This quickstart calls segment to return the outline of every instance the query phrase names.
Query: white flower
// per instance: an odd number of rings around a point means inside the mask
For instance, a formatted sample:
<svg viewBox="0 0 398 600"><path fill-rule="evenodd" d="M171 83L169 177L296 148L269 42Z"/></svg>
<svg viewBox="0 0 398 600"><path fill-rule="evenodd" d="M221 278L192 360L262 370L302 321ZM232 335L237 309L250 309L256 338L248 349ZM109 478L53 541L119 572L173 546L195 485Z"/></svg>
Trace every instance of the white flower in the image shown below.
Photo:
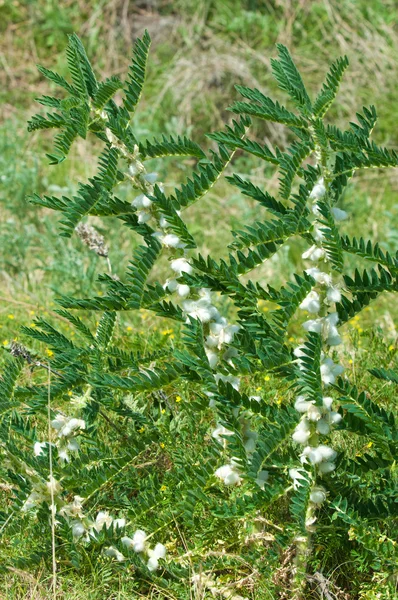
<svg viewBox="0 0 398 600"><path fill-rule="evenodd" d="M336 207L332 207L331 210L332 213L336 221L341 221L345 220L348 216L348 213L345 211Z"/></svg>
<svg viewBox="0 0 398 600"><path fill-rule="evenodd" d="M139 224L143 224L149 221L151 217L151 214L148 212L144 210L140 210L142 211L138 211L136 214L138 218L138 222Z"/></svg>
<svg viewBox="0 0 398 600"><path fill-rule="evenodd" d="M44 453L43 452L42 450L46 447L47 443L45 442L35 442L34 447L34 455L36 456L40 456Z"/></svg>
<svg viewBox="0 0 398 600"><path fill-rule="evenodd" d="M325 285L330 286L332 282L332 277L328 274L315 267L307 269L304 271L309 275L318 283L322 285Z"/></svg>
<svg viewBox="0 0 398 600"><path fill-rule="evenodd" d="M57 414L55 419L51 421L51 426L58 431L61 430L64 425L65 425L67 418L63 415L59 413L60 414Z"/></svg>
<svg viewBox="0 0 398 600"><path fill-rule="evenodd" d="M51 426L57 430L57 434L59 438L71 436L70 435L74 432L79 429L85 429L86 425L84 419L70 418L65 416L61 414L57 414L55 419L51 421Z"/></svg>
<svg viewBox="0 0 398 600"><path fill-rule="evenodd" d="M72 438L74 439L69 440L67 445L67 449L71 451L75 452L79 451L80 447L76 439Z"/></svg>
<svg viewBox="0 0 398 600"><path fill-rule="evenodd" d="M331 397L323 397L323 406L328 410L330 410L333 402L333 398Z"/></svg>
<svg viewBox="0 0 398 600"><path fill-rule="evenodd" d="M141 170L136 163L133 163L129 165L129 172L132 177L136 176L140 171ZM140 162L139 164L141 164Z"/></svg>
<svg viewBox="0 0 398 600"><path fill-rule="evenodd" d="M264 489L266 481L268 480L269 476L269 472L265 470L261 470L258 474L256 479L255 481L258 486L262 489Z"/></svg>
<svg viewBox="0 0 398 600"><path fill-rule="evenodd" d="M60 448L62 449L58 449L58 456L62 463L63 461L68 462L70 461L70 457L68 452L66 448Z"/></svg>
<svg viewBox="0 0 398 600"><path fill-rule="evenodd" d="M76 495L71 503L65 505L60 509L59 513L72 517L79 517L81 520L83 517L83 507L82 502L85 498Z"/></svg>
<svg viewBox="0 0 398 600"><path fill-rule="evenodd" d="M308 440L311 435L310 425L307 419L303 418L296 427L292 437L293 440L298 443L303 444L307 443Z"/></svg>
<svg viewBox="0 0 398 600"><path fill-rule="evenodd" d="M331 358L326 358L321 365L320 369L322 381L325 385L329 385L335 383L336 377L340 375L345 370L342 366L335 363L333 361Z"/></svg>
<svg viewBox="0 0 398 600"><path fill-rule="evenodd" d="M163 289L167 289L171 292L172 292L176 291L178 284L179 283L175 280L177 279L167 279L163 287L165 288Z"/></svg>
<svg viewBox="0 0 398 600"><path fill-rule="evenodd" d="M184 284L178 284L177 287L177 294L182 298L186 298L190 293L190 288L188 285Z"/></svg>
<svg viewBox="0 0 398 600"><path fill-rule="evenodd" d="M331 346L339 345L341 342L341 338L338 332L337 325L339 318L337 312L333 312L335 313L330 313L324 318L323 323L323 336L327 344Z"/></svg>
<svg viewBox="0 0 398 600"><path fill-rule="evenodd" d="M184 311L189 315L196 319L198 319L204 323L208 322L213 319L216 319L219 315L218 311L209 301L206 297L195 300L185 300L182 304Z"/></svg>
<svg viewBox="0 0 398 600"><path fill-rule="evenodd" d="M125 560L125 558L122 553L115 548L116 547L111 546L104 550L104 554L109 557L114 558L115 558L120 562L124 560Z"/></svg>
<svg viewBox="0 0 398 600"><path fill-rule="evenodd" d="M330 433L330 425L328 421L324 418L323 418L319 420L318 421L316 427L317 427L317 431L322 435L326 435Z"/></svg>
<svg viewBox="0 0 398 600"><path fill-rule="evenodd" d="M213 348L217 346L220 350L224 344L229 344L233 341L235 333L240 329L240 325L228 325L226 319L218 316L217 321L210 323L209 327L210 335L206 339L206 345ZM231 358L231 354L224 357L224 359ZM234 354L235 357L237 354Z"/></svg>
<svg viewBox="0 0 398 600"><path fill-rule="evenodd" d="M329 302L333 302L335 303L340 302L341 298L341 292L335 287L332 286L327 289L327 291L326 295Z"/></svg>
<svg viewBox="0 0 398 600"><path fill-rule="evenodd" d="M322 462L322 453L317 449L319 448L313 448L309 446L306 446L303 451L300 457L301 462L303 463L307 463L309 458L310 463L313 464L317 464L321 462Z"/></svg>
<svg viewBox="0 0 398 600"><path fill-rule="evenodd" d="M153 557L150 557L147 563L147 567L149 571L153 572L157 570L159 566L159 564L158 560L156 556L151 556Z"/></svg>
<svg viewBox="0 0 398 600"><path fill-rule="evenodd" d="M133 550L137 553L145 551L146 543L147 534L142 530L136 530L133 536L132 543Z"/></svg>
<svg viewBox="0 0 398 600"><path fill-rule="evenodd" d="M290 470L289 468L289 475L293 480L293 486L295 490L296 490L303 485L300 483L300 479L301 480L307 481L307 478L302 474L306 472L302 469L291 468Z"/></svg>
<svg viewBox="0 0 398 600"><path fill-rule="evenodd" d="M163 560L166 556L166 548L163 544L159 543L157 543L154 548L155 549L149 550L148 551L148 555L151 557L156 557L157 559L162 558Z"/></svg>
<svg viewBox="0 0 398 600"><path fill-rule="evenodd" d="M314 487L311 491L310 496L310 500L315 504L322 504L326 498L326 493L324 489L325 488L318 487Z"/></svg>
<svg viewBox="0 0 398 600"><path fill-rule="evenodd" d="M227 429L226 427L222 426L218 426L212 433L212 437L218 442L222 444L225 440L222 436L229 436L234 435L234 432Z"/></svg>
<svg viewBox="0 0 398 600"><path fill-rule="evenodd" d="M206 347L205 352L211 369L214 369L219 361L219 355L215 352L207 348Z"/></svg>
<svg viewBox="0 0 398 600"><path fill-rule="evenodd" d="M110 514L106 511L100 511L97 515L96 520L94 525L94 529L99 532L103 529L104 525L107 530L111 525L114 519L109 515Z"/></svg>
<svg viewBox="0 0 398 600"><path fill-rule="evenodd" d="M51 495L51 493L55 496L60 493L61 489L62 489L60 483L56 481L54 477L50 477L49 481L47 482L46 483L46 487L49 494Z"/></svg>
<svg viewBox="0 0 398 600"><path fill-rule="evenodd" d="M310 199L314 200L318 200L322 198L325 194L326 190L323 177L321 177L317 182L313 188L309 196Z"/></svg>
<svg viewBox="0 0 398 600"><path fill-rule="evenodd" d="M171 247L176 248L180 246L180 239L177 235L173 234L167 234L163 237L162 241L163 245Z"/></svg>
<svg viewBox="0 0 398 600"><path fill-rule="evenodd" d="M320 473L325 474L332 472L335 468L336 467L335 463L326 461L324 462L323 462L318 465L318 469Z"/></svg>
<svg viewBox="0 0 398 600"><path fill-rule="evenodd" d="M322 242L325 238L324 230L325 228L324 226L320 226L317 224L315 224L314 227L314 236L313 236L317 242Z"/></svg>
<svg viewBox="0 0 398 600"><path fill-rule="evenodd" d="M208 335L205 341L206 346L210 348L214 348L218 346L219 342L219 338L211 335Z"/></svg>
<svg viewBox="0 0 398 600"><path fill-rule="evenodd" d="M331 423L335 424L339 423L342 419L342 415L340 413L332 411L329 416L330 418Z"/></svg>
<svg viewBox="0 0 398 600"><path fill-rule="evenodd" d="M72 523L72 535L77 538L83 536L86 531L86 530L83 524L79 521L76 521Z"/></svg>
<svg viewBox="0 0 398 600"><path fill-rule="evenodd" d="M307 414L307 418L311 421L319 421L321 418L321 412L319 408L313 404L308 408Z"/></svg>
<svg viewBox="0 0 398 600"><path fill-rule="evenodd" d="M152 234L152 236L158 239L161 244L167 247L174 248L184 248L186 244L180 241L180 239L177 235L173 234L169 234L158 231Z"/></svg>
<svg viewBox="0 0 398 600"><path fill-rule="evenodd" d="M152 205L152 201L145 195L141 194L135 198L131 203L134 207L139 209L148 208Z"/></svg>
<svg viewBox="0 0 398 600"><path fill-rule="evenodd" d="M235 485L241 482L241 479L239 473L234 465L224 465L215 471L215 476L222 480L225 485Z"/></svg>
<svg viewBox="0 0 398 600"><path fill-rule="evenodd" d="M320 451L322 455L323 460L327 461L334 460L334 459L337 455L337 453L331 448L325 445L321 445L317 447Z"/></svg>
<svg viewBox="0 0 398 600"><path fill-rule="evenodd" d="M314 245L302 254L302 259L307 259L313 261L317 261L325 257L325 250L315 245Z"/></svg>
<svg viewBox="0 0 398 600"><path fill-rule="evenodd" d="M315 319L307 321L303 324L303 328L307 331L321 334L322 330L323 322L323 318L317 318L319 319Z"/></svg>
<svg viewBox="0 0 398 600"><path fill-rule="evenodd" d="M193 269L192 267L185 258L179 258L172 261L171 262L171 266L172 270L176 272L177 276L179 277L184 273L188 273L188 274L192 273Z"/></svg>
<svg viewBox="0 0 398 600"><path fill-rule="evenodd" d="M113 522L114 527L117 528L121 529L125 528L126 524L126 520L123 518L117 518L119 519L115 519Z"/></svg>
<svg viewBox="0 0 398 600"><path fill-rule="evenodd" d="M159 225L162 229L166 229L170 225L166 218L162 215L161 214L159 221Z"/></svg>
<svg viewBox="0 0 398 600"><path fill-rule="evenodd" d="M306 297L300 305L299 307L304 310L306 310L311 313L318 313L320 309L320 298L317 292L315 291L311 291Z"/></svg>
<svg viewBox="0 0 398 600"><path fill-rule="evenodd" d="M299 412L302 413L306 413L309 408L309 407L313 405L314 401L310 401L306 400L305 396L298 396L295 402L294 408Z"/></svg>
<svg viewBox="0 0 398 600"><path fill-rule="evenodd" d="M311 447L309 446L305 447L301 456L301 460L303 463L307 462L307 457L311 464L318 464L324 461L327 462L333 461L337 454L333 449L325 445L320 445L317 447Z"/></svg>
<svg viewBox="0 0 398 600"><path fill-rule="evenodd" d="M146 181L152 184L156 182L158 174L155 172L150 172L152 173L147 173L143 176Z"/></svg>

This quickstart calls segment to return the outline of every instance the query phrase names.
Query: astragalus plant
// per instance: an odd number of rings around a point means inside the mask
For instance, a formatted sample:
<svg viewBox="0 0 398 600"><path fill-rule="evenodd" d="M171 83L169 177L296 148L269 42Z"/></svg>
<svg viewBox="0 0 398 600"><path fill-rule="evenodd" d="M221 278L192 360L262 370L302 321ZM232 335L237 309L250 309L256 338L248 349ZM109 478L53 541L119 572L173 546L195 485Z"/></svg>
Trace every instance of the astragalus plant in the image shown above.
<svg viewBox="0 0 398 600"><path fill-rule="evenodd" d="M218 148L207 153L185 136L138 139L133 120L143 87L150 40L147 32L135 45L131 67L125 82L114 76L99 83L78 37L71 35L66 52L71 81L41 66L39 71L62 91L61 96L42 96L37 101L50 111L31 118L28 130L58 129L51 164L63 162L78 137L103 145L96 175L78 186L74 196L31 196L30 201L60 213L60 236L78 235L96 254L108 258L107 243L86 218L118 217L141 244L135 247L127 272L112 272L111 265L98 281L106 291L89 298L59 297L59 323L52 324L40 318L22 333L33 348L12 344L1 387L3 475L12 486L12 497L2 514L4 537L23 520L30 523L36 537L34 558L49 560L52 528L53 557L67 567L82 568L88 555L134 567L133 577L144 582L149 575L164 586L183 580L225 594L206 548L210 538L201 521L217 536L222 522L237 530L273 516L276 525L268 548L252 534L251 553L260 552L262 568L272 573L274 598L302 598L319 579L313 577L312 549L316 540L334 537L335 549L352 540L362 568L393 576L397 558L393 535L397 507L396 484L397 435L394 415L350 382L350 372L342 367L342 327L384 292L397 292L398 259L373 242L340 233L349 214L342 208L344 192L358 170L398 167L398 154L376 145L370 138L377 119L375 107L364 108L345 131L327 123L326 117L349 61L344 57L334 62L316 99L311 99L287 49L281 45L271 67L277 83L295 108L291 110L254 89L236 86L242 98L229 108L237 117L222 131L208 135ZM232 241L222 260L200 255L184 216L223 176L241 193L258 203L257 220L232 232ZM176 323L181 334L175 342L159 348L137 335L130 347L121 347L114 332L121 311L137 311L137 323L147 311ZM260 187L232 171L235 151L247 153L279 170L279 194L275 197L268 192L266 179ZM151 160L171 156L192 156L198 164L190 177L169 195L150 167ZM286 243L302 248L302 265L279 290L261 275L261 265L279 253ZM285 125L292 143L288 148L272 148L249 139L252 118ZM282 401L268 401L256 392L259 377L267 376L282 392ZM180 522L191 551L171 541L176 520ZM159 260L168 261L167 273L161 280L152 273ZM169 471L174 493L164 498L163 474ZM363 437L370 450L359 457L352 451ZM176 393L185 396L177 411L168 402ZM162 459L163 436L176 440ZM292 331L300 322L302 342L293 342ZM95 332L87 325L93 312L99 321ZM65 320L77 331L74 339L65 332ZM193 438L199 432L203 441L193 451ZM159 528L149 530L152 517Z"/></svg>

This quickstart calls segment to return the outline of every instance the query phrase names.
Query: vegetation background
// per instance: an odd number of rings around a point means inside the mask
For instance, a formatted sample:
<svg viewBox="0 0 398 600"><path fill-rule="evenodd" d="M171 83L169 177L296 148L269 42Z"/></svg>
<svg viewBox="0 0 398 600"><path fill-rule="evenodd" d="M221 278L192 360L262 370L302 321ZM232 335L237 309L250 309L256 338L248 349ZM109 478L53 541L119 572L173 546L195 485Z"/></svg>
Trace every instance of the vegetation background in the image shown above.
<svg viewBox="0 0 398 600"><path fill-rule="evenodd" d="M57 216L26 203L26 194L69 191L95 171L96 159L91 154L93 146L79 139L68 161L55 168L48 165L44 155L51 147L52 132L27 134L26 121L36 110L33 99L49 88L35 66L36 62L65 74L66 68L64 53L67 33L76 32L82 39L92 63L102 78L112 74L124 76L128 69L133 41L147 28L153 40L147 82L135 125L138 134L158 136L164 133L186 133L203 146L210 145L204 133L221 127L232 116L224 108L238 96L233 86L238 83L258 88L272 97L275 85L270 74L269 57L275 54L275 42L287 44L311 92L317 90L332 59L347 53L351 65L330 118L340 123L355 118L355 109L374 103L380 115L374 140L393 149L398 150L398 40L397 3L393 0L272 0L151 0L147 1L113 0L0 0L0 347L19 337L19 325L30 325L34 316L53 316L54 298L60 292L81 297L90 295L104 266L102 259L90 251L76 238L66 240L57 236ZM398 174L372 170L360 176L343 202L351 217L346 232L379 240L382 250L396 251L398 239ZM395 308L386 294L345 330L347 358L359 383L370 366L390 365L396 354ZM222 254L230 240L230 228L253 217L256 206L221 181L190 214L191 228L202 243L201 251ZM131 598L119 577L106 582L100 569L87 590L83 581L65 582L65 598ZM127 313L119 325L118 336L128 346L136 332L145 331L150 344L160 346L178 334L157 319L133 322ZM109 245L112 264L124 267L131 255L131 238L116 219L96 223ZM46 598L39 577L17 572L7 575L5 598ZM286 278L300 258L301 248L290 247L283 258L264 269L265 280L277 285ZM237 155L232 169L251 173L251 180L272 190L277 186L276 176L258 165L254 159ZM189 161L159 162L160 178L170 190L192 167ZM283 127L257 123L255 133L257 141L286 145ZM362 586L363 598L383 598L375 584ZM269 598L264 588L255 598ZM279 391L270 387L269 392L273 398Z"/></svg>

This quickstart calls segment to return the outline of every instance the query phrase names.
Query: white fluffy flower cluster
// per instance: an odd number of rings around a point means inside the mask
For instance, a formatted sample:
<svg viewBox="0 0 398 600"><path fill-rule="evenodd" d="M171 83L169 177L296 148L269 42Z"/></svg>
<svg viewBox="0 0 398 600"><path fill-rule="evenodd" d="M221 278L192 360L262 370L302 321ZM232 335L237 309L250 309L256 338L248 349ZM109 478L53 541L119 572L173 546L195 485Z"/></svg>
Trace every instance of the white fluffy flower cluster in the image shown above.
<svg viewBox="0 0 398 600"><path fill-rule="evenodd" d="M78 452L80 448L75 436L79 435L80 432L85 429L86 425L84 420L73 417L68 417L60 413L51 421L51 427L57 431L57 438L55 444L58 450L58 455L61 462L69 462L70 458L69 452ZM36 444L35 446L35 454L36 452Z"/></svg>
<svg viewBox="0 0 398 600"><path fill-rule="evenodd" d="M22 511L26 512L35 508L44 502L50 505L51 510L55 513L57 509L56 505L58 501L58 497L62 490L61 484L54 477L50 477L48 481L44 481L38 480L33 483L32 490L22 507ZM54 500L54 504L52 504L52 499Z"/></svg>
<svg viewBox="0 0 398 600"><path fill-rule="evenodd" d="M225 485L236 485L241 483L241 474L239 470L239 463L234 461L232 457L230 464L227 464L220 467L215 471L215 476L221 480Z"/></svg>
<svg viewBox="0 0 398 600"><path fill-rule="evenodd" d="M333 399L328 396L324 396L320 405L314 400L305 396L298 396L295 402L295 408L302 416L292 436L294 441L304 446L300 457L302 464L308 463L316 467L318 473L323 474L332 472L335 468L334 460L337 453L330 447L319 443L319 438L330 433L333 426L340 422L342 414L332 409ZM300 308L311 314L313 318L305 322L303 326L306 331L319 334L327 347L336 346L342 343L337 327L339 320L337 312L330 309L331 305L341 300L341 292L333 282L331 274L317 266L313 266L305 271L315 280L318 289L313 289L301 303ZM326 266L328 261L327 255L323 247L324 231L321 224L315 223L315 237L316 243L310 249L303 253L302 258L314 262L322 261ZM335 362L322 351L320 371L322 382L325 387L334 383L336 379L343 371L343 367ZM315 185L310 194L310 198L313 202L312 211L316 217L321 216L321 211L317 202L325 196L326 189L323 177ZM316 486L311 489L310 500L315 505L321 504L326 498L326 491ZM306 478L303 469L290 469L289 473L296 490ZM299 369L304 369L305 348L301 346L294 351ZM336 220L343 220L347 215L343 210L332 208L332 212Z"/></svg>
<svg viewBox="0 0 398 600"><path fill-rule="evenodd" d="M150 548L147 539L147 534L142 530L136 530L132 538L126 536L121 539L123 545L128 549L141 554L146 554L147 558L147 567L151 572L156 571L159 567L159 559L165 559L166 555L166 548L162 543L157 543L154 548Z"/></svg>
<svg viewBox="0 0 398 600"><path fill-rule="evenodd" d="M82 503L84 499L79 496L75 496L73 502L65 505L58 512L70 521L73 536L78 539L83 537L83 541L88 542L100 532L104 529L108 529L113 525L114 530L120 530L125 528L127 521L123 518L113 518L108 511L99 511L94 521L84 515Z"/></svg>

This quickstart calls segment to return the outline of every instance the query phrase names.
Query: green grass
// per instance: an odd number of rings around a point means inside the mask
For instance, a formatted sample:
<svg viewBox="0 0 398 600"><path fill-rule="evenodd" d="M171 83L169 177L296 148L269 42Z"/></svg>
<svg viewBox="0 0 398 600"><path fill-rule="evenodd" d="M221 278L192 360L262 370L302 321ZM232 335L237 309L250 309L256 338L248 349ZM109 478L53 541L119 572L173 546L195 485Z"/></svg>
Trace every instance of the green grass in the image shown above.
<svg viewBox="0 0 398 600"><path fill-rule="evenodd" d="M51 135L26 134L26 120L35 110L33 99L49 90L35 68L34 62L65 72L63 55L67 33L75 31L81 36L94 63L102 74L125 73L132 39L148 27L153 37L153 52L147 85L136 123L137 136L187 131L199 144L210 145L204 134L232 116L225 108L237 97L233 84L242 83L275 93L268 62L277 41L288 44L312 91L318 89L329 62L344 52L350 57L351 70L341 89L339 107L329 117L339 123L355 118L356 107L375 103L380 115L374 139L393 148L398 148L397 115L398 33L394 19L395 1L336 1L301 3L225 0L160 2L156 11L149 3L141 10L122 0L64 2L37 0L23 3L5 0L0 5L0 58L4 67L0 76L0 112L3 122L0 132L0 346L20 338L19 325L29 325L36 315L59 320L54 311L57 294L85 296L101 288L95 279L107 266L76 239L58 238L55 215L27 204L26 195L52 190L52 185L72 192L77 181L92 175L95 165L91 147L80 141L68 161L56 168L48 166L43 156L50 147ZM280 591L271 579L281 560L269 544L286 509L283 504L266 517L267 523L248 523L243 519L234 527L206 516L198 524L197 538L204 534L210 550L220 555L213 574L226 589L231 582L244 582L232 591L246 598L273 600ZM396 364L396 305L385 295L343 332L346 338L344 364L350 370L357 385L375 393L381 405L391 408L396 402L392 387L380 385L366 373L369 368ZM68 600L142 598L204 599L213 597L208 588L194 592L190 583L175 582L166 592L160 582L147 583L146 591L139 590L133 575L103 559L93 565L88 555L80 571L64 571L60 564L59 596ZM374 171L356 178L341 204L351 214L346 233L377 239L384 250L397 250L398 227L397 175ZM188 223L204 254L224 255L231 238L230 229L254 218L257 207L222 181L189 214ZM332 534L320 541L312 559L316 569L322 568L336 586L362 600L394 599L394 583L360 571L354 549L348 548L337 573L332 572L334 552L341 548ZM41 600L50 596L48 567L41 563L34 567L0 570L4 598ZM170 331L162 320L143 314L141 321L127 313L118 325L117 337L126 349L134 339L146 338L148 348L178 343L178 331ZM96 223L109 244L111 262L121 274L133 251L130 235L116 219ZM301 256L301 245L292 244L286 253L259 271L264 282L277 286L294 272ZM178 461L186 453L187 440L165 439L166 451L154 450L155 477L165 477L165 501L176 483L174 472L164 474L165 460ZM32 551L28 519L11 532L0 552L0 561L9 567L18 556ZM232 167L236 173L249 174L252 180L272 191L278 183L271 170L264 171L259 162L237 154ZM171 524L167 535L171 545L184 545L198 557L203 550L182 519ZM169 190L190 172L192 164L187 160L154 163ZM277 382L260 379L246 383L252 393L260 391L269 402L291 402L291 398ZM284 146L288 141L282 128L256 124L255 140ZM195 430L189 429L191 458L199 452L209 422L205 420ZM185 413L170 399L169 411L177 418L195 419L190 399L181 391ZM367 450L354 444L341 448L357 455ZM162 519L156 513L148 517L154 528L161 527ZM256 534L261 539L259 546L246 541ZM6 502L8 491L0 489L0 498ZM300 332L293 327L291 335L299 340Z"/></svg>

